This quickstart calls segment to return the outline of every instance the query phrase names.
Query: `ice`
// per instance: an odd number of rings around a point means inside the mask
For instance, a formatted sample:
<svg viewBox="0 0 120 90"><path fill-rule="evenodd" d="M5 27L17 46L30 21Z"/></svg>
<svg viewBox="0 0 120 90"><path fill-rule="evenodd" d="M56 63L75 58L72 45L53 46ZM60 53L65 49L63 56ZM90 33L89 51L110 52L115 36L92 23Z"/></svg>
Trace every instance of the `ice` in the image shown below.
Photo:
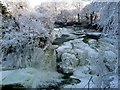
<svg viewBox="0 0 120 90"><path fill-rule="evenodd" d="M27 68L23 69L4 71L0 71L1 74L2 72L2 85L13 84L20 84L24 86L25 87L29 87L34 88L42 86L40 85L45 86L43 85L49 86L50 84L54 84L52 85L59 83L61 81L60 77L61 79L61 75L54 71L53 72L49 71L41 71L37 69L31 68Z"/></svg>
<svg viewBox="0 0 120 90"><path fill-rule="evenodd" d="M83 88L83 85L86 85L85 88L87 88L87 83L91 76L93 76L93 78L92 80L98 83L94 83L91 81L90 88L94 87L99 88L97 87L106 87L104 84L108 86L109 86L111 81L108 79L106 78L110 76L111 76L109 69L114 71L117 64L117 57L115 53L116 52L115 47L115 46L108 42L103 42L103 40L98 41L91 39L88 42L88 44L84 43L82 40L78 39L75 39L68 42L65 42L67 43L62 45L63 46L58 47L57 51L61 53L58 54L60 54L65 58L61 58L62 60L62 66L64 71L66 72L70 72L71 68L74 75L72 76L74 76L81 80L82 81L78 84L72 85L67 85L63 88ZM66 45L70 45L71 43L72 47L73 48L69 48L64 50L64 48ZM77 65L77 67L72 66L73 65ZM102 86L100 84L100 83L104 85ZM107 80L105 83L104 80ZM69 67L70 65L71 64L71 67ZM69 62L72 62L72 65L71 63ZM111 64L115 63L114 64L114 65ZM107 45L108 47L105 46ZM77 61L79 62L76 62Z"/></svg>
<svg viewBox="0 0 120 90"><path fill-rule="evenodd" d="M97 36L101 36L101 33L99 32L88 32L87 35L92 35Z"/></svg>
<svg viewBox="0 0 120 90"><path fill-rule="evenodd" d="M64 53L63 53L61 57L62 57L62 64L66 66L67 68L67 66L70 67L68 66L76 67L79 61L79 58L78 60L74 54Z"/></svg>

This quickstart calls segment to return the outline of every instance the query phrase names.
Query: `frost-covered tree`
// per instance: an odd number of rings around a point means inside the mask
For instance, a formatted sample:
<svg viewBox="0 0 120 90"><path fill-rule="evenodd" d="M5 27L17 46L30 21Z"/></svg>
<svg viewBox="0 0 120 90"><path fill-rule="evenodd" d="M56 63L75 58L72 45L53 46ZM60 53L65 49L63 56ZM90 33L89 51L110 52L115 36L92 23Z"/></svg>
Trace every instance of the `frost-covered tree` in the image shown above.
<svg viewBox="0 0 120 90"><path fill-rule="evenodd" d="M32 57L33 52L34 54L34 49L37 48L44 48L49 41L51 41L50 38L51 25L49 24L53 24L50 22L52 22L51 17L48 16L48 13L44 12L40 13L36 10L32 9L32 10L28 7L27 3L23 2L6 2L1 5L3 5L2 8L4 14L2 14L2 37L0 41L1 47L0 49L1 55L0 55L3 62L2 63L3 67L11 68L15 68L22 67L30 66Z"/></svg>
<svg viewBox="0 0 120 90"><path fill-rule="evenodd" d="M57 21L61 22L65 22L65 23L69 21L71 17L71 13L67 10L62 10L60 14L58 14L56 18L57 18Z"/></svg>
<svg viewBox="0 0 120 90"><path fill-rule="evenodd" d="M80 22L81 17L80 19L81 16L81 13L80 13L83 7L83 3L84 5L83 1L81 1L77 0L72 3L72 4L76 9L78 22Z"/></svg>
<svg viewBox="0 0 120 90"><path fill-rule="evenodd" d="M37 6L35 9L35 10L37 14L38 19L40 20L42 24L46 29L51 30L54 28L54 19L55 15L51 12L50 11L47 7ZM50 30L49 34L51 32Z"/></svg>

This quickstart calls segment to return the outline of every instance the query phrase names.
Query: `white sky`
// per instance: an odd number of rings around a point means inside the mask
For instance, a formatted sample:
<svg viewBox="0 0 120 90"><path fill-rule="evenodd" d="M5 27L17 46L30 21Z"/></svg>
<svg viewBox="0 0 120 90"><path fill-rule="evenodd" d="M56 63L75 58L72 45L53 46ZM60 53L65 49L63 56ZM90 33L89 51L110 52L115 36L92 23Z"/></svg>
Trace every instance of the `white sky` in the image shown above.
<svg viewBox="0 0 120 90"><path fill-rule="evenodd" d="M62 1L70 3L74 0L28 0L31 6L33 7L43 2L54 2L55 1L56 2L61 2Z"/></svg>
<svg viewBox="0 0 120 90"><path fill-rule="evenodd" d="M78 1L86 1L86 4L85 2L83 6L84 6L89 3L87 2L92 0L25 0L28 1L31 7L35 7L37 5L41 4L43 2L62 2L60 1L66 2L70 4L73 2Z"/></svg>
<svg viewBox="0 0 120 90"><path fill-rule="evenodd" d="M35 7L37 5L41 4L43 2L55 2L53 1L58 2L62 2L60 1L66 2L70 4L75 1L92 1L90 0L0 0L1 1L5 1L5 2L9 1L10 3L10 1L14 2L25 1L29 2L29 3L31 7Z"/></svg>

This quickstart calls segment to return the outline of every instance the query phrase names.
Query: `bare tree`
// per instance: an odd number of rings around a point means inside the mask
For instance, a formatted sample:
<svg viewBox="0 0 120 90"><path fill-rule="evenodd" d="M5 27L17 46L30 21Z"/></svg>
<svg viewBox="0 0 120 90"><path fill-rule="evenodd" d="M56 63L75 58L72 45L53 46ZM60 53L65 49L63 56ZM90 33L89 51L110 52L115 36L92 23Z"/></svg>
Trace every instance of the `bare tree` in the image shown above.
<svg viewBox="0 0 120 90"><path fill-rule="evenodd" d="M80 12L81 11L83 6L83 2L81 1L75 1L77 2L73 2L72 5L76 8L77 14L77 18L79 23L80 21L80 15L81 17Z"/></svg>

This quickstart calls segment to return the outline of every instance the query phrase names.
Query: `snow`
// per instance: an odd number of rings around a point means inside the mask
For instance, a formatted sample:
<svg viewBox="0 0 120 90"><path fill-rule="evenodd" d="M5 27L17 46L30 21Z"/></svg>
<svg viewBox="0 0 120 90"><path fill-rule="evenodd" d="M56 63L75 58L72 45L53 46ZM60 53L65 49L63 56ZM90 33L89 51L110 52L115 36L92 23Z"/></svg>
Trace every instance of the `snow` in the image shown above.
<svg viewBox="0 0 120 90"><path fill-rule="evenodd" d="M89 35L100 36L101 36L101 33L99 32L89 32L85 34Z"/></svg>
<svg viewBox="0 0 120 90"><path fill-rule="evenodd" d="M67 69L71 68L76 67L78 62L79 62L79 58L78 60L74 54L64 53L63 53L61 57L62 61L62 65L65 65L62 67L65 67L65 69L69 68ZM65 70L64 70L65 72L67 71ZM68 72L69 72L69 71L68 70Z"/></svg>
<svg viewBox="0 0 120 90"><path fill-rule="evenodd" d="M63 88L87 88L87 85L89 80L91 76L93 77L90 86L90 88L96 87L96 88L109 86L111 84L107 84L113 80L111 80L109 81L108 77L113 76L116 74L114 72L116 68L117 62L117 57L115 53L115 46L108 42L104 43L101 39L98 43L96 40L90 39L88 42L88 44L84 43L81 39L75 39L73 40L68 41L70 42L66 42L61 46L57 48L58 53L61 54L62 63L61 67L63 67L64 72L72 72L70 71L71 69L73 72L73 76L74 76L81 80L81 82L77 84L73 85L68 85ZM70 47L66 49L63 47L69 46L71 44L72 47ZM69 69L67 69L71 64L70 70ZM109 74L109 73L113 72L114 74ZM104 83L103 85L99 85L101 84L99 83ZM106 44L110 46L106 47ZM105 82L104 81L104 80L108 80ZM105 83L106 86L104 86ZM96 82L98 83L93 83ZM110 72L109 70L110 68ZM97 76L98 75L100 76Z"/></svg>
<svg viewBox="0 0 120 90"><path fill-rule="evenodd" d="M54 28L52 32L53 38L53 40L60 37L64 34L64 35L68 35L67 39L73 39L77 38L77 36L71 33L75 32L72 30L74 29L64 28Z"/></svg>
<svg viewBox="0 0 120 90"><path fill-rule="evenodd" d="M50 16L50 14L48 11L41 13L39 12L40 8L35 8L34 10L29 7L26 2L22 1L18 2L8 2L2 1L4 2L3 5L5 4L5 5L7 4L7 8L10 8L9 13L11 16L12 17L8 17L8 19L4 17L3 20L3 25L4 29L2 30L4 33L2 36L2 40L0 40L0 43L2 47L0 49L2 52L1 54L2 58L0 59L4 59L2 63L3 67L10 68L17 68L22 67L31 66L30 64L31 62L28 58L32 60L36 59L35 58L35 56L37 60L38 57L34 54L39 52L36 52L40 49L42 48L42 49L46 46L49 41L50 44L51 38L50 31L51 27L52 29L53 23L51 15L50 18L47 14L49 13ZM34 52L33 54L32 56L32 52ZM43 40L45 39L46 41ZM22 5L22 9L21 7ZM21 65L22 64L24 65Z"/></svg>
<svg viewBox="0 0 120 90"><path fill-rule="evenodd" d="M109 41L115 45L116 45L117 41L118 34L117 36L118 32L118 27L117 29L118 25L118 12L119 8L118 6L118 2L109 2L111 1L107 2L109 1L104 2L100 1L102 2L98 2L97 0L94 0L92 3L85 7L85 9L83 11L86 9L89 9L88 12L89 13L93 11L99 14L99 19L97 23L102 27L103 27L103 35L105 34L109 35L106 37ZM103 37L105 38L105 36Z"/></svg>
<svg viewBox="0 0 120 90"><path fill-rule="evenodd" d="M89 41L88 39L88 43L91 48L92 48L97 47L99 43L95 40L94 39L90 39ZM96 48L96 49L97 49L98 48Z"/></svg>
<svg viewBox="0 0 120 90"><path fill-rule="evenodd" d="M73 77L77 77L75 78L80 79L81 82L77 84L71 85L67 85L63 88L88 88L88 84L87 86L89 79L90 79L92 75L90 75L83 72L86 70L87 70L89 69L85 66L81 66L83 67L78 68L74 73ZM90 86L90 88L93 87L94 84L92 83Z"/></svg>
<svg viewBox="0 0 120 90"><path fill-rule="evenodd" d="M114 79L109 83L111 84L111 88L118 88L118 75L114 75L114 76L109 77L112 79Z"/></svg>

